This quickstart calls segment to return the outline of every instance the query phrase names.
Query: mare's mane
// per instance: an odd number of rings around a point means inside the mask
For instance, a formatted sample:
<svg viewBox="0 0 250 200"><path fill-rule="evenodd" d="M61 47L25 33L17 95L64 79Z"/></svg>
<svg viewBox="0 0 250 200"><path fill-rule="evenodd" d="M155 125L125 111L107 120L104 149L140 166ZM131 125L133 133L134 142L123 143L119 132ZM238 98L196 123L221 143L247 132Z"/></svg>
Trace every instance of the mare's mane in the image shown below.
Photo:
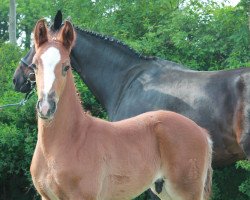
<svg viewBox="0 0 250 200"><path fill-rule="evenodd" d="M122 48L140 58L147 60L155 60L158 58L154 56L146 56L140 53L139 53L135 50L123 42L111 36L104 35L97 32L84 29L83 29L78 26L74 26L74 27L77 32L78 33L83 34L87 34L91 36L93 36L98 39L105 41L105 42L117 45Z"/></svg>

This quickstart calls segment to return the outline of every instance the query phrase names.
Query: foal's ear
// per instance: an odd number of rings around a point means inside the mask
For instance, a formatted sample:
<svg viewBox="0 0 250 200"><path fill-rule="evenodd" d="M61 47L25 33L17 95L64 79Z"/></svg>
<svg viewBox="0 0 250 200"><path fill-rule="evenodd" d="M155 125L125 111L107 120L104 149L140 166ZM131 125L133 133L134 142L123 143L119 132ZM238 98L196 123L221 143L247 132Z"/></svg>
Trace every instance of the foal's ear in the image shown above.
<svg viewBox="0 0 250 200"><path fill-rule="evenodd" d="M75 32L73 26L69 21L65 21L64 25L61 31L60 32L59 36L59 40L62 42L66 49L71 49L74 43L76 36L75 37Z"/></svg>
<svg viewBox="0 0 250 200"><path fill-rule="evenodd" d="M35 46L36 50L38 48L44 43L48 41L48 35L47 26L44 19L40 19L42 20L39 20L36 24L34 31L34 38Z"/></svg>

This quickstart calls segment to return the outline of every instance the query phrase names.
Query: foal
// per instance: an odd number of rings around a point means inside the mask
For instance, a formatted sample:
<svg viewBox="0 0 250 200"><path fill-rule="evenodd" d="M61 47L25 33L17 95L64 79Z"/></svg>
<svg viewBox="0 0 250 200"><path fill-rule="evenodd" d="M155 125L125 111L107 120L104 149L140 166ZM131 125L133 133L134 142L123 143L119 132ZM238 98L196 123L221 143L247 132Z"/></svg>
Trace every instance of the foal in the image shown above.
<svg viewBox="0 0 250 200"><path fill-rule="evenodd" d="M34 30L34 36L36 52L31 66L35 71L37 83L38 100L37 104L38 122L38 138L30 169L34 185L44 200L128 200L134 198L150 187L162 200L208 200L211 187L212 170L211 165L212 143L206 131L187 118L176 113L164 111L149 112L130 119L112 123L90 116L83 111L75 89L73 77L70 67L69 55L75 39L74 29L70 22L66 21L57 35L50 35L44 20L39 20Z"/></svg>

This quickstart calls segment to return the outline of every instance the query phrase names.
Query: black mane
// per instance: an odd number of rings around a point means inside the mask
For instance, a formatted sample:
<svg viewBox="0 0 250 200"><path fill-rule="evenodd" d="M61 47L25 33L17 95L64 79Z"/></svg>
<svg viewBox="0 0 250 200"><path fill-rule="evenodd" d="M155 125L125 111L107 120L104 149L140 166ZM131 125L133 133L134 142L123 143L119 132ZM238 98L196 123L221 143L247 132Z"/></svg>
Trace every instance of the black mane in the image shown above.
<svg viewBox="0 0 250 200"><path fill-rule="evenodd" d="M78 31L82 32L95 37L99 39L104 40L104 41L119 45L129 51L136 56L143 59L148 60L155 60L158 58L154 56L146 56L142 54L137 52L137 51L130 47L128 45L121 41L113 37L104 35L101 34L96 32L84 29L81 28L77 26L74 26L74 28Z"/></svg>

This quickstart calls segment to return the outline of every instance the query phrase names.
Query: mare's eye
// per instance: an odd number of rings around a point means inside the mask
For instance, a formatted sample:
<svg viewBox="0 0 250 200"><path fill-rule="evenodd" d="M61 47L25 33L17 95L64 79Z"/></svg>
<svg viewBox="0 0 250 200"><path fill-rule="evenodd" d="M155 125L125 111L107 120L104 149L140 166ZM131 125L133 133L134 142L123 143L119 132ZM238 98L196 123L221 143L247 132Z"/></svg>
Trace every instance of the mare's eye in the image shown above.
<svg viewBox="0 0 250 200"><path fill-rule="evenodd" d="M37 67L36 64L32 63L29 67L34 70L38 68Z"/></svg>

